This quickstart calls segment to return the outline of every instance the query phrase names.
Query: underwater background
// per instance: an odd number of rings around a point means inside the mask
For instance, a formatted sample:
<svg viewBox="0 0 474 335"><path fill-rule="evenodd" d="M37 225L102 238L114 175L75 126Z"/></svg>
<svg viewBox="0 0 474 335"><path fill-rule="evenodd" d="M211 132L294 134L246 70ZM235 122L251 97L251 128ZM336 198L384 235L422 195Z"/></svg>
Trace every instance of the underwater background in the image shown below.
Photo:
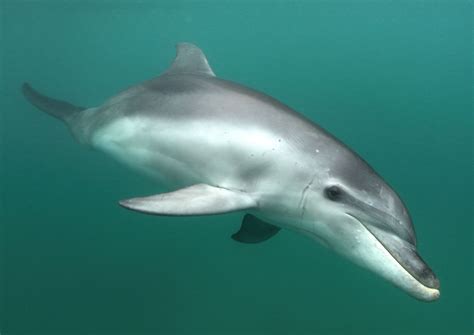
<svg viewBox="0 0 474 335"><path fill-rule="evenodd" d="M459 334L473 334L473 154L472 1L94 1L39 1L2 0L1 5L1 33L0 190L1 194L0 255L0 334ZM217 75L269 94L314 120L363 156L399 193L411 212L418 238L419 252L441 280L441 299L432 303L419 302L370 272L360 268L302 235L287 231L264 243L253 245L238 244L229 238L239 227L242 213L201 217L153 217L124 210L117 205L117 200L159 192L163 189L101 154L75 143L63 124L27 104L19 89L25 80L46 94L84 106L94 106L127 87L160 74L167 68L175 56L175 43L189 41L202 48Z"/></svg>

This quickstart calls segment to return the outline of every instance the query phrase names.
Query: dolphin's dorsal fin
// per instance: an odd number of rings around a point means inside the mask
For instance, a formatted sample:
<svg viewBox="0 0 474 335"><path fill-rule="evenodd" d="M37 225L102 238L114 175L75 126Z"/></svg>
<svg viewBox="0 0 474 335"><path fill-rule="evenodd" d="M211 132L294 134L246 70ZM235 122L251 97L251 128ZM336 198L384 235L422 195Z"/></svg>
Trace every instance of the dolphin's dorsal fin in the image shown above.
<svg viewBox="0 0 474 335"><path fill-rule="evenodd" d="M129 209L149 214L160 215L174 215L178 216L219 214L246 209L256 208L257 202L248 194L242 191L234 190L203 184L197 184L192 186L180 189L176 191L139 198L135 198L119 201L120 205Z"/></svg>
<svg viewBox="0 0 474 335"><path fill-rule="evenodd" d="M202 50L193 44L189 43L178 43L176 47L176 57L168 71L166 71L166 74L181 74L185 73L190 74L198 74L202 75L215 76L214 72L209 65L205 55Z"/></svg>

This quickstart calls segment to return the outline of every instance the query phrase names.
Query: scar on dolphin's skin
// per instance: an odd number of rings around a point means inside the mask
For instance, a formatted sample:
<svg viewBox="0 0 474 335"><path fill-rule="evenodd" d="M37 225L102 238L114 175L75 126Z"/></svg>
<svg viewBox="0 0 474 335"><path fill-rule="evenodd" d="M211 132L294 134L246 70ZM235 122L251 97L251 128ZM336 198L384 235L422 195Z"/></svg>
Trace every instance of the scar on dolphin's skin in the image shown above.
<svg viewBox="0 0 474 335"><path fill-rule="evenodd" d="M301 194L300 204L297 206L301 208L301 218L305 217L304 216L305 211L306 207L306 195L309 189L313 183L315 178L316 178L316 176L315 174L304 188Z"/></svg>
<svg viewBox="0 0 474 335"><path fill-rule="evenodd" d="M191 43L179 43L176 56L169 69L157 77L126 89L99 106L87 108L45 96L25 83L22 89L27 100L39 109L64 122L78 142L90 146L107 154L168 188L170 192L122 200L119 205L131 210L156 215L212 215L233 212L246 213L239 231L232 235L233 240L243 243L260 243L279 235L281 228L290 229L310 237L365 268L370 270L417 299L430 302L439 298L439 280L416 251L416 237L408 211L397 193L358 155L328 132L301 114L266 94L217 77L201 49ZM180 224L175 229L186 229ZM313 115L318 115L316 106Z"/></svg>

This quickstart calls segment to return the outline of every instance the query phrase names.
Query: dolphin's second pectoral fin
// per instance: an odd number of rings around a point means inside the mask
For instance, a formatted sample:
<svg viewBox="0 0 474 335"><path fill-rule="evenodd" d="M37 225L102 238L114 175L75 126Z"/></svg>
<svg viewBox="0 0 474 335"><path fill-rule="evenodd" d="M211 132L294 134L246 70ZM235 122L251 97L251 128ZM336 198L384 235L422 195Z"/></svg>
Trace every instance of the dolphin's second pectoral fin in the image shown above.
<svg viewBox="0 0 474 335"><path fill-rule="evenodd" d="M257 202L247 193L236 190L231 190L224 188L211 186L206 184L197 184L192 186L172 192L155 195L147 197L127 199L119 202L121 206L133 210L149 214L160 215L173 215L177 216L196 215L205 215L218 214L246 209L256 208Z"/></svg>
<svg viewBox="0 0 474 335"><path fill-rule="evenodd" d="M237 241L243 243L258 243L267 240L272 237L279 232L281 228L271 224L265 222L250 214L246 214L244 218L239 231L232 235L232 238Z"/></svg>

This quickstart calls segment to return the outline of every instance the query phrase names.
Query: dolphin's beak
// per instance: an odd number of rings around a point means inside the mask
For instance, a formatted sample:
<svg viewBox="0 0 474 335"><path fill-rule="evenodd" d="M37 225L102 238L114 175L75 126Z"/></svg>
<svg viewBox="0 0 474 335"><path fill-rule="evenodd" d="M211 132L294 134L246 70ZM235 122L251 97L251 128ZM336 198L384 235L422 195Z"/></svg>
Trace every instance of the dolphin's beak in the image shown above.
<svg viewBox="0 0 474 335"><path fill-rule="evenodd" d="M428 301L436 300L439 296L439 289L440 285L439 281L434 273L417 252L414 244L414 240L409 241L400 237L391 229L384 229L380 222L376 222L368 215L358 213L357 216L351 213L347 213L362 224L396 261L406 272L410 276L418 283L417 288L413 290L403 287L408 293L421 300ZM404 286L401 283L393 282L398 286Z"/></svg>

